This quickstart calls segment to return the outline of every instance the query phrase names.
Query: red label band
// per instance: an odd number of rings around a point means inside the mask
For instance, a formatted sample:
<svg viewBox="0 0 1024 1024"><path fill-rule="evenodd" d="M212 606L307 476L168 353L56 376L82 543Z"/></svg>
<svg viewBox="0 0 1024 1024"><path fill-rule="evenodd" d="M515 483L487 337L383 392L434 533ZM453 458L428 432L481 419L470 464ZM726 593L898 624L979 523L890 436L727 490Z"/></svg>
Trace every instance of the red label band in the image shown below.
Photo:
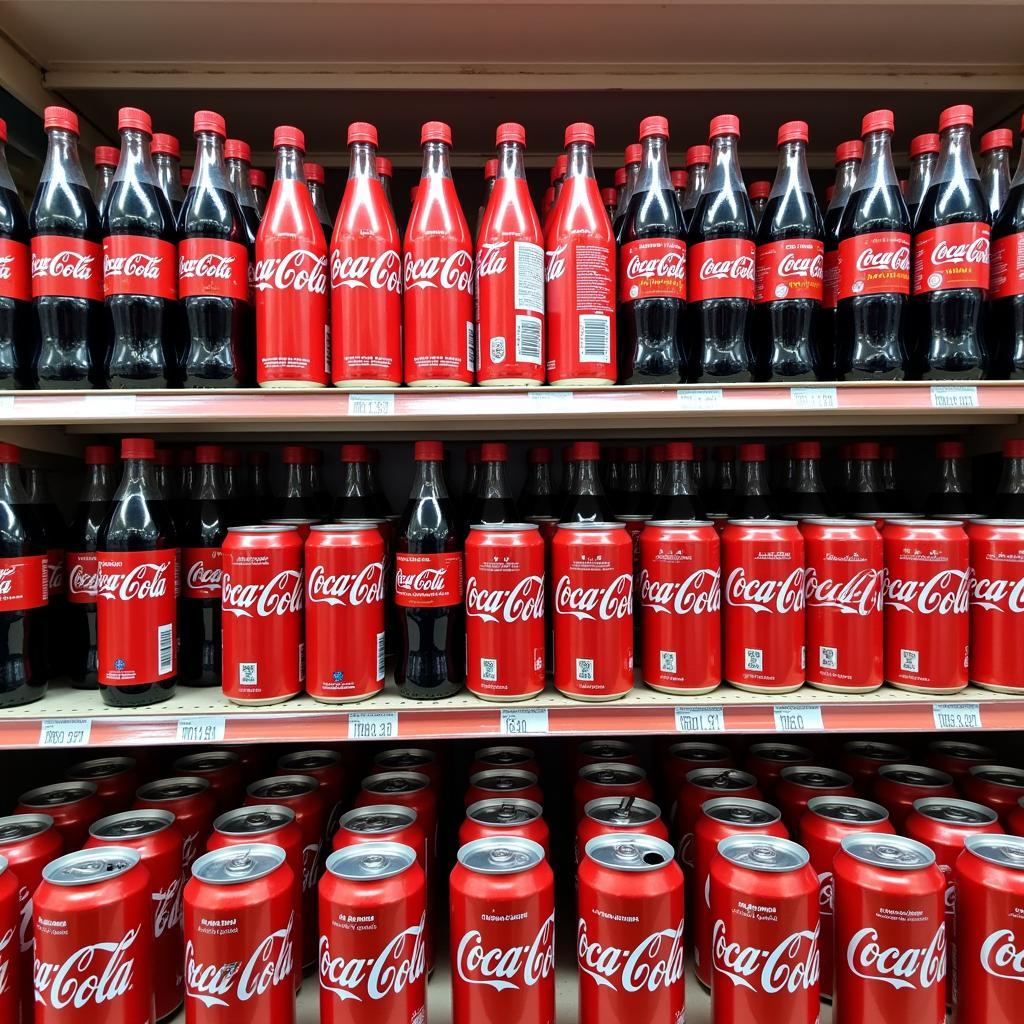
<svg viewBox="0 0 1024 1024"><path fill-rule="evenodd" d="M878 232L859 235L840 241L838 251L838 279L837 300L876 294L910 294L910 236L902 232Z"/></svg>
<svg viewBox="0 0 1024 1024"><path fill-rule="evenodd" d="M822 303L823 309L836 309L838 286L838 250L832 250L824 253L823 274L823 290Z"/></svg>
<svg viewBox="0 0 1024 1024"><path fill-rule="evenodd" d="M918 295L944 290L964 288L988 290L990 279L989 269L990 255L990 226L982 221L945 226L922 232L914 238L914 263L913 294Z"/></svg>
<svg viewBox="0 0 1024 1024"><path fill-rule="evenodd" d="M990 282L990 299L1001 299L1024 294L1024 231L1006 236L992 242L991 251Z"/></svg>
<svg viewBox="0 0 1024 1024"><path fill-rule="evenodd" d="M30 268L30 251L28 246L12 239L0 238L0 297L20 301L29 301L31 297Z"/></svg>
<svg viewBox="0 0 1024 1024"><path fill-rule="evenodd" d="M685 241L666 237L632 241L624 244L619 251L619 301L625 303L650 298L668 298L686 301L686 272L687 254Z"/></svg>
<svg viewBox="0 0 1024 1024"><path fill-rule="evenodd" d="M106 295L142 295L170 300L177 299L177 255L175 245L155 238L127 235L112 235L104 238L103 257L104 291Z"/></svg>
<svg viewBox="0 0 1024 1024"><path fill-rule="evenodd" d="M80 298L99 302L103 301L102 262L103 252L99 244L80 238L42 235L31 239L31 291L33 298L52 297Z"/></svg>
<svg viewBox="0 0 1024 1024"><path fill-rule="evenodd" d="M62 549L49 549L47 553L48 585L48 594L51 599L56 596L62 596L65 591L65 583L64 566L65 554Z"/></svg>
<svg viewBox="0 0 1024 1024"><path fill-rule="evenodd" d="M221 549L216 547L198 548L187 547L182 550L182 561L184 577L184 596L191 599L210 600L220 600L222 591Z"/></svg>
<svg viewBox="0 0 1024 1024"><path fill-rule="evenodd" d="M65 569L67 597L69 602L75 604L94 604L96 600L97 586L97 554L93 552L70 552L65 552Z"/></svg>
<svg viewBox="0 0 1024 1024"><path fill-rule="evenodd" d="M395 603L402 607L446 607L461 604L463 592L463 556L461 552L430 554L416 554L401 551L395 555Z"/></svg>
<svg viewBox="0 0 1024 1024"><path fill-rule="evenodd" d="M752 240L729 238L709 241L693 245L689 252L688 301L692 303L721 298L735 298L753 301L755 297L756 246Z"/></svg>
<svg viewBox="0 0 1024 1024"><path fill-rule="evenodd" d="M189 238L180 241L178 247L178 293L181 299L196 297L216 297L248 302L249 298L249 264L247 249L240 243L208 238Z"/></svg>
<svg viewBox="0 0 1024 1024"><path fill-rule="evenodd" d="M48 597L48 573L46 556L41 555L8 558L0 558L0 612L16 612L46 606Z"/></svg>
<svg viewBox="0 0 1024 1024"><path fill-rule="evenodd" d="M823 242L815 239L790 239L758 246L756 253L756 302L761 303L788 300L807 299L818 302L822 302L825 255Z"/></svg>

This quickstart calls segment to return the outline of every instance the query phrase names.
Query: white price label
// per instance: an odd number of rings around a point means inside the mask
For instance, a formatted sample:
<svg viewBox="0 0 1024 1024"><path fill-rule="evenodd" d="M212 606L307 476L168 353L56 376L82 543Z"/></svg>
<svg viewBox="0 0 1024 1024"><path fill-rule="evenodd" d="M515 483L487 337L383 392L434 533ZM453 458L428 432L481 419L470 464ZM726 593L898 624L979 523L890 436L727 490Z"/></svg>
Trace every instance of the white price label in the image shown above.
<svg viewBox="0 0 1024 1024"><path fill-rule="evenodd" d="M13 395L2 395L0 398L0 414L5 414L13 412L15 405L15 400Z"/></svg>
<svg viewBox="0 0 1024 1024"><path fill-rule="evenodd" d="M528 709L500 709L500 730L503 735L544 735L548 733L549 718L547 708L532 708Z"/></svg>
<svg viewBox="0 0 1024 1024"><path fill-rule="evenodd" d="M349 712L348 717L348 738L355 740L369 740L392 739L398 737L398 712Z"/></svg>
<svg viewBox="0 0 1024 1024"><path fill-rule="evenodd" d="M136 407L136 394L121 394L114 392L101 392L99 393L87 393L81 396L85 404L85 417L118 417L134 415Z"/></svg>
<svg viewBox="0 0 1024 1024"><path fill-rule="evenodd" d="M45 719L41 722L39 738L39 745L47 747L70 747L87 745L90 739L92 719Z"/></svg>
<svg viewBox="0 0 1024 1024"><path fill-rule="evenodd" d="M777 705L773 707L773 712L776 730L782 732L824 731L821 705Z"/></svg>
<svg viewBox="0 0 1024 1024"><path fill-rule="evenodd" d="M952 730L979 729L983 728L979 704L975 703L939 703L933 705L933 716L935 728L941 730Z"/></svg>
<svg viewBox="0 0 1024 1024"><path fill-rule="evenodd" d="M695 389L683 389L677 390L677 403L684 408L695 409L704 409L717 407L722 405L724 401L724 393L722 388L697 388Z"/></svg>
<svg viewBox="0 0 1024 1024"><path fill-rule="evenodd" d="M573 401L573 393L566 391L552 391L541 388L528 391L527 396L529 403L555 409L570 406Z"/></svg>
<svg viewBox="0 0 1024 1024"><path fill-rule="evenodd" d="M395 414L395 395L391 393L383 393L381 394L352 394L348 396L348 416L390 416Z"/></svg>
<svg viewBox="0 0 1024 1024"><path fill-rule="evenodd" d="M833 387L790 387L790 393L792 404L799 408L838 408L837 390Z"/></svg>
<svg viewBox="0 0 1024 1024"><path fill-rule="evenodd" d="M222 742L225 735L225 718L221 716L191 716L177 719L176 740L180 743L207 743Z"/></svg>
<svg viewBox="0 0 1024 1024"><path fill-rule="evenodd" d="M932 406L936 408L977 408L979 403L977 386L968 385L943 385L941 386L932 386L930 390Z"/></svg>
<svg viewBox="0 0 1024 1024"><path fill-rule="evenodd" d="M725 731L724 709L720 707L690 706L674 708L676 728L678 732L686 733L695 732L720 733Z"/></svg>

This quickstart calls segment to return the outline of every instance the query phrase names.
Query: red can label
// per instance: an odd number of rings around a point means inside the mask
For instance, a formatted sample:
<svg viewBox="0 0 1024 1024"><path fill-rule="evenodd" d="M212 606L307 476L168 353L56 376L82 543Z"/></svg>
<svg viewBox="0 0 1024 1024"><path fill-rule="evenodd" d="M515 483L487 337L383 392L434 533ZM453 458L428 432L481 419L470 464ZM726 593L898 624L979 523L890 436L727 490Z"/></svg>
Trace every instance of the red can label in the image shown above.
<svg viewBox="0 0 1024 1024"><path fill-rule="evenodd" d="M1024 531L1017 527L973 524L968 528L972 580L970 593L971 681L980 685L1016 690L1021 688L1020 667L1024 658Z"/></svg>
<svg viewBox="0 0 1024 1024"><path fill-rule="evenodd" d="M184 581L184 596L191 599L204 600L220 600L222 589L221 549L217 547L187 547L182 550L182 558Z"/></svg>
<svg viewBox="0 0 1024 1024"><path fill-rule="evenodd" d="M619 302L624 303L650 298L667 298L686 301L686 274L687 252L685 243L682 239L666 238L646 238L625 243L621 246L619 254Z"/></svg>
<svg viewBox="0 0 1024 1024"><path fill-rule="evenodd" d="M993 242L991 248L990 287L990 299L1000 299L1024 294L1024 231L1005 236Z"/></svg>
<svg viewBox="0 0 1024 1024"><path fill-rule="evenodd" d="M31 298L30 267L30 248L26 245L9 238L0 238L0 298L28 302Z"/></svg>
<svg viewBox="0 0 1024 1024"><path fill-rule="evenodd" d="M104 292L106 296L121 295L141 295L169 300L177 299L177 251L173 243L145 236L111 235L103 240L103 260Z"/></svg>
<svg viewBox="0 0 1024 1024"><path fill-rule="evenodd" d="M175 588L177 553L176 548L130 552L97 552L98 673L100 682L113 687L149 683L173 676L176 671L176 634L177 630Z"/></svg>
<svg viewBox="0 0 1024 1024"><path fill-rule="evenodd" d="M756 248L756 301L760 303L785 300L806 299L820 302L823 296L824 258L824 243L815 239L790 239L764 244Z"/></svg>
<svg viewBox="0 0 1024 1024"><path fill-rule="evenodd" d="M756 246L752 240L737 238L728 238L708 241L692 246L689 253L690 272L688 278L688 301L692 303L724 298L733 298L753 301L755 297Z"/></svg>
<svg viewBox="0 0 1024 1024"><path fill-rule="evenodd" d="M822 304L824 309L835 310L837 302L839 271L837 250L829 250L823 253L823 279Z"/></svg>
<svg viewBox="0 0 1024 1024"><path fill-rule="evenodd" d="M418 554L398 551L395 556L395 603L401 607L446 607L460 604L463 596L463 556L461 552L447 552L432 554Z"/></svg>
<svg viewBox="0 0 1024 1024"><path fill-rule="evenodd" d="M70 552L65 552L65 565L67 596L69 603L95 605L98 588L98 561L96 552Z"/></svg>
<svg viewBox="0 0 1024 1024"><path fill-rule="evenodd" d="M102 274L103 250L100 244L80 238L44 235L31 238L31 288L33 298L56 297L78 298L101 302L104 296Z"/></svg>
<svg viewBox="0 0 1024 1024"><path fill-rule="evenodd" d="M57 596L63 596L65 592L65 581L64 568L65 552L61 549L49 549L46 554L48 577L48 594L50 598Z"/></svg>
<svg viewBox="0 0 1024 1024"><path fill-rule="evenodd" d="M991 227L983 222L970 222L936 228L919 233L914 239L914 267L913 294L918 295L949 289L972 288L987 290L989 286L990 240Z"/></svg>
<svg viewBox="0 0 1024 1024"><path fill-rule="evenodd" d="M180 299L211 296L249 302L249 262L246 247L240 243L210 238L187 238L178 243L178 286Z"/></svg>
<svg viewBox="0 0 1024 1024"><path fill-rule="evenodd" d="M48 583L49 575L46 555L34 555L9 558L0 558L0 612L15 612L28 610L46 605L48 598Z"/></svg>
<svg viewBox="0 0 1024 1024"><path fill-rule="evenodd" d="M858 235L840 241L838 251L838 300L874 294L910 294L911 247L909 234L901 232L877 232Z"/></svg>

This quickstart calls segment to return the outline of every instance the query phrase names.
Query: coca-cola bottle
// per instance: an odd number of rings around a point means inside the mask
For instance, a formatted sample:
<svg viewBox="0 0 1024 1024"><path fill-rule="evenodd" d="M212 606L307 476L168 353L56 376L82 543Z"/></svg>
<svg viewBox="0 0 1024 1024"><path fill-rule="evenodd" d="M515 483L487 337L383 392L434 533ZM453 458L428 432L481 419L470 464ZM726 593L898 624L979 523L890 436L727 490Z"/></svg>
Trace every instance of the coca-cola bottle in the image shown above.
<svg viewBox="0 0 1024 1024"><path fill-rule="evenodd" d="M732 505L735 489L735 448L731 446L717 446L714 451L713 471L709 475L705 504L708 514L722 515L728 513Z"/></svg>
<svg viewBox="0 0 1024 1024"><path fill-rule="evenodd" d="M228 530L227 511L222 466L223 451L217 445L200 445L195 450L196 472L188 511L181 535L182 597L180 604L180 651L179 680L183 685L205 687L221 685L221 547Z"/></svg>
<svg viewBox="0 0 1024 1024"><path fill-rule="evenodd" d="M1024 379L1024 148L1008 194L992 230L989 324L994 345L997 376L1012 379ZM1024 117L1020 128L1024 134Z"/></svg>
<svg viewBox="0 0 1024 1024"><path fill-rule="evenodd" d="M681 212L671 183L667 154L669 132L667 118L654 116L645 118L640 125L642 160L620 231L619 239L618 352L620 364L619 379L624 383L676 383L685 378L684 340L683 336L686 293L686 249Z"/></svg>
<svg viewBox="0 0 1024 1024"><path fill-rule="evenodd" d="M941 441L935 445L936 470L932 485L924 505L924 513L929 516L948 516L965 515L977 511L972 500L966 448L962 441Z"/></svg>
<svg viewBox="0 0 1024 1024"><path fill-rule="evenodd" d="M247 304L242 335L243 366L246 386L255 386L256 359L255 340L255 305L254 274L255 244L261 217L257 208L255 193L249 182L248 172L251 153L249 145L241 140L227 139L224 144L225 165L230 183L240 210L244 231L244 242L248 257Z"/></svg>
<svg viewBox="0 0 1024 1024"><path fill-rule="evenodd" d="M370 520L378 517L378 508L371 490L369 475L369 452L365 445L358 444L345 444L341 446L340 459L342 470L342 475L340 488L334 502L333 518L337 520Z"/></svg>
<svg viewBox="0 0 1024 1024"><path fill-rule="evenodd" d="M512 523L518 520L515 504L510 495L505 472L508 454L506 445L502 443L483 443L480 452L480 474L474 501L470 508L468 520L470 525Z"/></svg>
<svg viewBox="0 0 1024 1024"><path fill-rule="evenodd" d="M738 157L739 119L729 114L713 118L710 131L712 158L707 184L696 207L688 230L688 295L692 360L690 379L699 383L750 381L754 377L750 342L755 296L755 229L752 210L741 176Z"/></svg>
<svg viewBox="0 0 1024 1024"><path fill-rule="evenodd" d="M186 388L228 388L244 386L249 377L245 339L249 321L249 251L245 223L224 164L225 120L212 111L198 111L193 118L196 137L196 166L179 219L180 236L178 254L179 293L186 319L188 335L183 371Z"/></svg>
<svg viewBox="0 0 1024 1024"><path fill-rule="evenodd" d="M307 160L303 165L303 169L310 197L318 220L324 233L325 240L329 240L332 236L333 226L326 197L325 182L325 171L321 164Z"/></svg>
<svg viewBox="0 0 1024 1024"><path fill-rule="evenodd" d="M649 493L643 458L643 450L638 446L627 446L624 451L617 492L612 498L613 511L616 516L629 516L650 515L654 508L654 495ZM693 485L697 487L696 478Z"/></svg>
<svg viewBox="0 0 1024 1024"><path fill-rule="evenodd" d="M347 138L350 149L349 173L330 244L332 337L334 342L333 381L336 386L365 387L398 386L402 379L401 330L401 244L393 212L376 171L377 130L372 124L357 122L349 125Z"/></svg>
<svg viewBox="0 0 1024 1024"><path fill-rule="evenodd" d="M378 155L375 159L375 169L393 218L395 217L395 210L392 189L393 165L390 159Z"/></svg>
<svg viewBox="0 0 1024 1024"><path fill-rule="evenodd" d="M388 498L381 484L379 474L380 453L377 448L368 448L368 455L369 459L368 474L371 494L374 500L375 517L391 519L395 518Z"/></svg>
<svg viewBox="0 0 1024 1024"><path fill-rule="evenodd" d="M766 209L773 183L765 180L759 180L751 183L748 192L755 221L755 224L759 226Z"/></svg>
<svg viewBox="0 0 1024 1024"><path fill-rule="evenodd" d="M973 109L966 104L945 109L939 117L941 149L933 177L919 209L914 227L914 260L913 291L916 308L916 362L921 379L979 379L986 373L988 358L983 316L989 284L990 215L971 150L970 134L973 123Z"/></svg>
<svg viewBox="0 0 1024 1024"><path fill-rule="evenodd" d="M609 218L610 224L614 216L618 201L618 194L616 188L601 188L601 195L602 203Z"/></svg>
<svg viewBox="0 0 1024 1024"><path fill-rule="evenodd" d="M100 221L79 160L77 114L60 107L46 107L43 120L48 136L48 148L41 176L29 215L31 243L31 290L38 336L33 364L38 385L47 390L83 388L102 384L105 337L103 318L103 257Z"/></svg>
<svg viewBox="0 0 1024 1024"><path fill-rule="evenodd" d="M106 146L96 146L94 152L94 164L96 172L96 177L93 192L98 213L101 217L107 199L119 159L120 154L118 147Z"/></svg>
<svg viewBox="0 0 1024 1024"><path fill-rule="evenodd" d="M174 471L172 477L172 489L174 509L172 513L172 518L175 523L184 523L186 519L194 482L196 476L195 469L195 449L191 447L178 448L174 454Z"/></svg>
<svg viewBox="0 0 1024 1024"><path fill-rule="evenodd" d="M260 219L264 216L269 198L266 173L262 169L254 168L250 168L249 173L249 183L253 190Z"/></svg>
<svg viewBox="0 0 1024 1024"><path fill-rule="evenodd" d="M578 442L573 445L573 469L570 481L570 487L560 519L561 523L590 522L608 522L613 520L613 514L601 482L599 469L600 447L597 442Z"/></svg>
<svg viewBox="0 0 1024 1024"><path fill-rule="evenodd" d="M685 160L688 179L681 205L684 228L688 235L696 207L706 186L711 158L711 148L706 145L690 146L686 151Z"/></svg>
<svg viewBox="0 0 1024 1024"><path fill-rule="evenodd" d="M691 520L703 518L703 508L692 473L693 447L690 442L669 442L665 447L665 457L666 473L661 492L653 507L653 518L657 520Z"/></svg>
<svg viewBox="0 0 1024 1024"><path fill-rule="evenodd" d="M545 190L542 196L540 211L540 217L543 230L546 232L547 225L554 206L555 196L555 190L554 186L557 175L556 167L551 167L549 174L550 184Z"/></svg>
<svg viewBox="0 0 1024 1024"><path fill-rule="evenodd" d="M292 126L278 126L274 133L276 164L273 186L257 235L255 255L257 382L263 388L324 387L328 384L331 363L326 240L312 204L303 173L304 134Z"/></svg>
<svg viewBox="0 0 1024 1024"><path fill-rule="evenodd" d="M527 449L527 472L519 502L520 515L527 520L547 519L558 518L559 501L553 486L551 474L551 449L543 446L534 446Z"/></svg>
<svg viewBox="0 0 1024 1024"><path fill-rule="evenodd" d="M766 470L766 450L764 444L740 444L738 452L738 464L734 489L728 512L730 519L766 519L772 516L772 502Z"/></svg>
<svg viewBox="0 0 1024 1024"><path fill-rule="evenodd" d="M672 184L680 210L680 216L682 216L682 203L685 196L688 180L688 172L684 170L673 170L670 175Z"/></svg>
<svg viewBox="0 0 1024 1024"><path fill-rule="evenodd" d="M1008 519L1024 519L1024 439L1005 439L1002 445L1002 470L990 513L993 518Z"/></svg>
<svg viewBox="0 0 1024 1024"><path fill-rule="evenodd" d="M1011 154L1014 144L1012 131L1008 129L996 129L986 133L982 137L979 149L981 160L980 174L982 190L987 202L992 222L996 221L1009 192L1011 177Z"/></svg>
<svg viewBox="0 0 1024 1024"><path fill-rule="evenodd" d="M912 230L916 220L917 212L930 184L938 158L940 147L940 136L936 133L925 133L912 138L909 149L910 163L909 177L904 193Z"/></svg>
<svg viewBox="0 0 1024 1024"><path fill-rule="evenodd" d="M400 625L401 643L395 670L396 683L401 694L418 699L440 699L458 692L464 681L463 580L462 540L444 477L444 451L440 441L420 441L415 444L416 472L409 500L399 524L395 558L395 597Z"/></svg>
<svg viewBox="0 0 1024 1024"><path fill-rule="evenodd" d="M312 482L308 469L308 457L306 449L299 445L286 445L281 452L281 457L286 473L283 493L277 505L276 518L283 519L316 519L315 510L315 500L312 488Z"/></svg>
<svg viewBox="0 0 1024 1024"><path fill-rule="evenodd" d="M618 245L625 220L626 214L639 176L641 163L643 159L643 149L641 143L634 143L627 146L624 153L625 177L623 189L619 196L615 215L612 221L612 225L615 238Z"/></svg>
<svg viewBox="0 0 1024 1024"><path fill-rule="evenodd" d="M892 511L902 511L905 507L905 501L898 483L896 466L897 456L897 448L893 445L881 445L880 450L882 465L882 477L883 491L886 506Z"/></svg>
<svg viewBox="0 0 1024 1024"><path fill-rule="evenodd" d="M616 209L610 215L610 219L614 222L615 216L622 198L626 186L627 176L627 171L625 165L615 169L614 174L615 197L616 197L615 205Z"/></svg>
<svg viewBox="0 0 1024 1024"><path fill-rule="evenodd" d="M881 471L881 454L879 444L871 442L859 442L850 445L850 475L846 490L845 501L846 511L852 514L867 514L876 515L887 510Z"/></svg>
<svg viewBox="0 0 1024 1024"><path fill-rule="evenodd" d="M118 707L142 706L166 700L174 695L177 672L177 608L178 548L168 508L158 496L154 467L155 448L152 439L124 438L121 445L123 475L100 533L97 555L98 663L98 686L105 704Z"/></svg>
<svg viewBox="0 0 1024 1024"><path fill-rule="evenodd" d="M9 170L6 156L7 124L0 118L0 389L34 386L34 375L31 370L32 346L30 255L28 221Z"/></svg>
<svg viewBox="0 0 1024 1024"><path fill-rule="evenodd" d="M890 141L895 124L891 110L869 112L862 121L864 155L853 191L843 213L839 231L836 327L836 370L838 380L905 379L907 353L906 338L910 284L910 227L906 207L893 167Z"/></svg>
<svg viewBox="0 0 1024 1024"><path fill-rule="evenodd" d="M269 479L269 457L266 451L248 451L246 457L248 479L244 494L248 513L245 520L261 522L272 516L275 507L275 503Z"/></svg>
<svg viewBox="0 0 1024 1024"><path fill-rule="evenodd" d="M180 164L180 145L177 137L164 133L153 133L151 143L151 152L156 181L167 201L171 211L172 222L177 225L185 197L185 189L188 183L184 181L184 173ZM100 209L102 214L102 204L98 202Z"/></svg>
<svg viewBox="0 0 1024 1024"><path fill-rule="evenodd" d="M829 512L825 486L822 479L820 467L821 449L820 443L816 441L799 441L792 444L792 470L782 506L787 517L816 517L827 516Z"/></svg>
<svg viewBox="0 0 1024 1024"><path fill-rule="evenodd" d="M545 234L546 325L548 344L548 379L551 384L601 385L615 383L615 241L603 209L593 167L594 128L588 123L569 124L565 132L568 161L567 176L557 208L552 215Z"/></svg>
<svg viewBox="0 0 1024 1024"><path fill-rule="evenodd" d="M498 159L491 158L486 160L484 166L484 191L483 200L478 207L474 233L479 245L479 234L485 210L494 186L498 171Z"/></svg>
<svg viewBox="0 0 1024 1024"><path fill-rule="evenodd" d="M467 448L464 453L464 467L458 504L461 519L464 523L468 522L468 516L475 498L480 475L480 446L474 445Z"/></svg>
<svg viewBox="0 0 1024 1024"><path fill-rule="evenodd" d="M48 635L55 637L63 635L66 621L66 596L65 555L67 543L67 525L51 494L45 471L39 467L28 467L23 470L26 502L35 518L40 537L46 552L48 579L47 589L48 601L43 619ZM47 646L48 670L51 678L61 674L64 667L61 647L55 644Z"/></svg>
<svg viewBox="0 0 1024 1024"><path fill-rule="evenodd" d="M568 160L565 153L562 153L557 156L551 175L552 199L552 203L549 213L553 213L556 206L560 198L568 171ZM546 233L546 223L544 229Z"/></svg>

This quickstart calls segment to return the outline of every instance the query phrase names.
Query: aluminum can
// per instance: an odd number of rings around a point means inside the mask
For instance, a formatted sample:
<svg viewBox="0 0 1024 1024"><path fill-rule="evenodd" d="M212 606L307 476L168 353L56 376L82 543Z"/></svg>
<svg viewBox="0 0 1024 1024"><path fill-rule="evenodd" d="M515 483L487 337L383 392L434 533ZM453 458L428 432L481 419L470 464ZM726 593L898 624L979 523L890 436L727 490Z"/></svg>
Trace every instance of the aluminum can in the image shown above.
<svg viewBox="0 0 1024 1024"><path fill-rule="evenodd" d="M540 768L534 751L527 747L506 745L483 748L476 751L469 773L470 776L482 771L503 768L519 769L530 772L540 778Z"/></svg>
<svg viewBox="0 0 1024 1024"><path fill-rule="evenodd" d="M585 765L600 763L632 764L639 765L640 761L636 745L626 740L601 738L582 741L577 745L574 756L573 767L574 775Z"/></svg>
<svg viewBox="0 0 1024 1024"><path fill-rule="evenodd" d="M441 785L443 775L441 763L435 751L427 748L403 747L386 749L375 754L373 758L373 774L396 772L412 772L426 776L432 789L436 792Z"/></svg>
<svg viewBox="0 0 1024 1024"><path fill-rule="evenodd" d="M500 797L480 800L467 807L466 816L459 828L458 843L460 848L477 839L488 838L503 839L510 836L526 838L541 846L546 857L550 857L550 831L543 817L542 805L532 800L515 797Z"/></svg>
<svg viewBox="0 0 1024 1024"><path fill-rule="evenodd" d="M97 785L91 782L65 782L39 787L22 794L13 814L44 814L53 819L54 826L61 835L65 851L78 850L87 839L89 827L104 814L104 806L97 794Z"/></svg>
<svg viewBox="0 0 1024 1024"><path fill-rule="evenodd" d="M916 800L931 797L952 797L956 795L952 778L946 774L935 769L909 764L883 766L877 775L873 792L874 799L889 811L892 823L896 830L902 832L904 822L911 812Z"/></svg>
<svg viewBox="0 0 1024 1024"><path fill-rule="evenodd" d="M665 749L660 761L661 775L661 782L668 797L665 802L666 806L670 806L689 771L703 767L733 767L735 763L732 752L725 745L709 742L688 740L673 743Z"/></svg>
<svg viewBox="0 0 1024 1024"><path fill-rule="evenodd" d="M602 797L637 797L647 800L653 800L653 789L645 771L636 765L612 762L585 765L579 769L573 791L573 821L577 823L583 818L586 804L590 801Z"/></svg>
<svg viewBox="0 0 1024 1024"><path fill-rule="evenodd" d="M817 796L839 796L854 797L853 779L845 773L831 768L812 766L791 766L783 769L774 790L773 801L782 813L784 822L791 833L796 835L802 818L810 800Z"/></svg>
<svg viewBox="0 0 1024 1024"><path fill-rule="evenodd" d="M912 755L905 748L896 744L879 741L872 739L848 741L844 742L839 762L839 768L853 778L855 786L870 791L880 768L889 764L908 763Z"/></svg>
<svg viewBox="0 0 1024 1024"><path fill-rule="evenodd" d="M326 815L325 841L328 845L335 832L342 809L342 803L347 794L349 783L341 756L336 750L322 749L312 749L292 752L281 756L277 762L278 773L303 775L315 778L325 803Z"/></svg>
<svg viewBox="0 0 1024 1024"><path fill-rule="evenodd" d="M958 784L969 772L971 767L978 765L989 765L997 762L997 754L989 747L956 739L931 741L928 745L924 764L949 774Z"/></svg>
<svg viewBox="0 0 1024 1024"><path fill-rule="evenodd" d="M0 854L0 983L0 1020L13 1024L21 1019L23 997L22 987L26 980L23 973L22 956L20 945L22 926L20 893L23 886L6 859ZM34 1002L34 993L30 974L26 1002Z"/></svg>
<svg viewBox="0 0 1024 1024"><path fill-rule="evenodd" d="M135 759L130 757L104 757L76 763L66 771L66 778L70 781L85 781L94 783L97 787L97 795L104 806L105 813L114 814L130 808L140 781Z"/></svg>
<svg viewBox="0 0 1024 1024"><path fill-rule="evenodd" d="M532 801L543 806L544 798L536 775L529 772L516 769L491 769L471 776L463 802L467 808L471 805L480 801L497 797L513 796Z"/></svg>
<svg viewBox="0 0 1024 1024"><path fill-rule="evenodd" d="M809 748L795 744L771 741L753 744L748 750L744 765L745 769L754 776L759 787L767 797L771 797L782 771L785 767L799 765L812 765L814 761L814 754Z"/></svg>
<svg viewBox="0 0 1024 1024"><path fill-rule="evenodd" d="M182 776L196 776L207 780L219 810L224 811L235 807L241 802L245 787L245 773L238 755L232 751L222 750L213 750L190 754L175 761L173 767L175 772Z"/></svg>
<svg viewBox="0 0 1024 1024"><path fill-rule="evenodd" d="M187 880L193 863L205 850L217 811L217 806L208 780L195 776L183 776L158 780L142 785L137 792L134 809L156 809L169 811L175 815L175 823L182 837L182 855L184 874Z"/></svg>
<svg viewBox="0 0 1024 1024"><path fill-rule="evenodd" d="M693 855L694 831L703 804L708 800L725 796L757 800L763 799L753 775L737 769L699 768L687 773L686 779L678 794L675 817L672 824L674 841L677 855L685 870L693 867Z"/></svg>
<svg viewBox="0 0 1024 1024"><path fill-rule="evenodd" d="M972 767L958 784L964 797L995 810L1003 826L1007 826L1011 815L1024 795L1024 770L1013 767L993 764Z"/></svg>
<svg viewBox="0 0 1024 1024"><path fill-rule="evenodd" d="M583 859L586 844L592 839L600 835L639 834L663 841L669 842L669 833L658 806L652 801L632 796L606 796L593 799L585 803L583 816L576 824L574 864L577 868Z"/></svg>

